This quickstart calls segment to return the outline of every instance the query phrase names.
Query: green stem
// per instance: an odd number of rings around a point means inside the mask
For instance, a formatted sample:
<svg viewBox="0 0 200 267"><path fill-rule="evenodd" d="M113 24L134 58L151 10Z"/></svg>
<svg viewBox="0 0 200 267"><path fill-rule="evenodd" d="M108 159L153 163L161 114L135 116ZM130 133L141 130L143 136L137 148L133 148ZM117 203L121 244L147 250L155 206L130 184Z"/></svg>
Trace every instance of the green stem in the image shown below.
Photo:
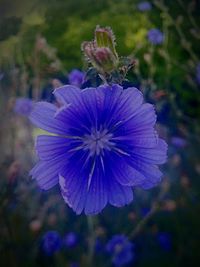
<svg viewBox="0 0 200 267"><path fill-rule="evenodd" d="M152 205L151 209L150 210L144 218L140 221L139 222L134 229L130 234L129 237L131 238L135 238L141 231L148 221L152 218L154 214L160 210L160 206L163 200L163 199L168 191L169 190L169 186L165 186L165 184L163 184L161 188L161 190L156 200Z"/></svg>
<svg viewBox="0 0 200 267"><path fill-rule="evenodd" d="M159 210L159 206L156 202L152 207L151 209L143 219L138 223L133 231L130 235L131 238L134 238L138 234L140 233L142 229L153 215Z"/></svg>
<svg viewBox="0 0 200 267"><path fill-rule="evenodd" d="M154 0L153 2L157 8L158 8L163 12L170 23L175 26L175 28L181 40L180 44L182 45L182 46L188 53L191 57L191 58L194 62L194 63L198 62L198 58L197 57L193 51L193 50L190 44L185 37L184 33L179 23L178 24L170 14L167 7L165 5L163 1Z"/></svg>
<svg viewBox="0 0 200 267"><path fill-rule="evenodd" d="M94 254L95 238L96 240L94 229L94 217L90 216L87 217L88 227L89 242L88 261L88 267L93 267L93 258Z"/></svg>

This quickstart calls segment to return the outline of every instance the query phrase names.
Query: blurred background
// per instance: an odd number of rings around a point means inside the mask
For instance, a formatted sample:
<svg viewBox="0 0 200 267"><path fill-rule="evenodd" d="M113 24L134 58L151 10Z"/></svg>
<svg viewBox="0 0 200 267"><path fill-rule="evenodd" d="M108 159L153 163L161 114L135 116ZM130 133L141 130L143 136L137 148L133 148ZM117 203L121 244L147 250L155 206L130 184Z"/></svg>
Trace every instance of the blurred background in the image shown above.
<svg viewBox="0 0 200 267"><path fill-rule="evenodd" d="M133 0L31 0L0 0L0 142L1 146L0 161L0 266L15 267L53 266L58 267L81 267L94 266L98 267L121 266L155 267L200 266L200 149L200 0L154 0L146 2ZM129 82L142 91L147 101L155 105L158 116L157 128L160 134L169 144L168 161L162 169L164 173L163 182L157 187L149 191L135 190L135 199L131 205L123 208L106 207L100 215L93 218L92 230L85 215L77 216L64 202L57 188L47 191L40 190L35 182L30 179L29 172L37 160L34 150L34 138L41 132L32 126L27 117L31 109L33 102L41 99L53 102L52 90L60 85L69 83L81 86L87 65L84 61L80 46L83 41L92 39L96 25L111 26L116 36L117 50L120 56L132 55L136 64L128 75ZM130 259L123 263L112 261L118 252L109 253L108 242L116 235L125 235L132 244Z"/></svg>

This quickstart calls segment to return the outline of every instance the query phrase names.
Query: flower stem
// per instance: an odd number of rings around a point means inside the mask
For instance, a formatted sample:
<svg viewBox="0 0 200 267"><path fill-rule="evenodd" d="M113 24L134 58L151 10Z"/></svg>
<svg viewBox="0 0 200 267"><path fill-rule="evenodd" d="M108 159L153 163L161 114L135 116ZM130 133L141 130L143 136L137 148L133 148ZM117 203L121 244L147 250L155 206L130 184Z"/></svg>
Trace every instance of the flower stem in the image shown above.
<svg viewBox="0 0 200 267"><path fill-rule="evenodd" d="M134 229L130 234L130 237L133 238L139 234L148 221L152 218L154 214L160 210L161 204L166 194L169 190L170 186L169 186L168 182L164 182L161 187L160 193L159 194L156 200L152 205L151 209L150 210L144 218L140 221L139 222Z"/></svg>
<svg viewBox="0 0 200 267"><path fill-rule="evenodd" d="M88 267L93 267L93 262L94 250L95 240L94 223L94 217L90 216L87 217L88 227L89 242L88 255Z"/></svg>
<svg viewBox="0 0 200 267"><path fill-rule="evenodd" d="M156 202L155 205L153 205L151 209L147 214L137 225L130 235L131 238L134 238L138 234L140 233L142 229L153 215L159 210L159 206Z"/></svg>

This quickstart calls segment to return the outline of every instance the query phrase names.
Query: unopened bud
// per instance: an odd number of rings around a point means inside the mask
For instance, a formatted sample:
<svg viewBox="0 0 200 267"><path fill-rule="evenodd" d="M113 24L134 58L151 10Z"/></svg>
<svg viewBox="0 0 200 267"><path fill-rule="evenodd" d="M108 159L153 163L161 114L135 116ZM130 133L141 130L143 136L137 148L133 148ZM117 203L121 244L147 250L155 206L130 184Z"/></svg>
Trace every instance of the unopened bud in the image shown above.
<svg viewBox="0 0 200 267"><path fill-rule="evenodd" d="M102 28L99 26L97 26L95 32L95 40L98 47L106 47L110 49L113 54L113 55L118 61L118 56L116 51L115 48L115 37L113 33L111 28L110 27Z"/></svg>
<svg viewBox="0 0 200 267"><path fill-rule="evenodd" d="M106 47L101 47L103 48L97 48L95 52L95 57L96 61L97 61L104 71L109 72L113 70L117 65L117 62L110 49Z"/></svg>
<svg viewBox="0 0 200 267"><path fill-rule="evenodd" d="M90 41L92 42L83 42L82 45L82 50L84 53L87 59L92 63L94 60L94 51L96 50L96 46L94 42L95 41Z"/></svg>
<svg viewBox="0 0 200 267"><path fill-rule="evenodd" d="M109 72L113 71L117 66L118 64L118 56L115 49L115 39L111 29L109 28L100 28L98 25L95 31L95 40L90 42L84 42L82 45L82 49L85 55L88 60L100 73Z"/></svg>

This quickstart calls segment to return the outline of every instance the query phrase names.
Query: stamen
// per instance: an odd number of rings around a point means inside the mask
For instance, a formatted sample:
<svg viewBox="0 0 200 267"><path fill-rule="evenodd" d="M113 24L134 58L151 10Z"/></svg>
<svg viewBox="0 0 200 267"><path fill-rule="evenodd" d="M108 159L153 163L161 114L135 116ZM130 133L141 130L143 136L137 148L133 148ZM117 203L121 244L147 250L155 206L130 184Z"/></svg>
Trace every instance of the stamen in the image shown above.
<svg viewBox="0 0 200 267"><path fill-rule="evenodd" d="M114 146L114 143L110 141L112 138L112 134L109 133L107 129L102 129L102 127L100 127L100 130L94 129L94 127L91 131L91 135L87 134L83 137L83 145L82 145L84 150L90 150L90 155L92 156L97 155L97 156L103 153L103 150L111 150L111 147Z"/></svg>

